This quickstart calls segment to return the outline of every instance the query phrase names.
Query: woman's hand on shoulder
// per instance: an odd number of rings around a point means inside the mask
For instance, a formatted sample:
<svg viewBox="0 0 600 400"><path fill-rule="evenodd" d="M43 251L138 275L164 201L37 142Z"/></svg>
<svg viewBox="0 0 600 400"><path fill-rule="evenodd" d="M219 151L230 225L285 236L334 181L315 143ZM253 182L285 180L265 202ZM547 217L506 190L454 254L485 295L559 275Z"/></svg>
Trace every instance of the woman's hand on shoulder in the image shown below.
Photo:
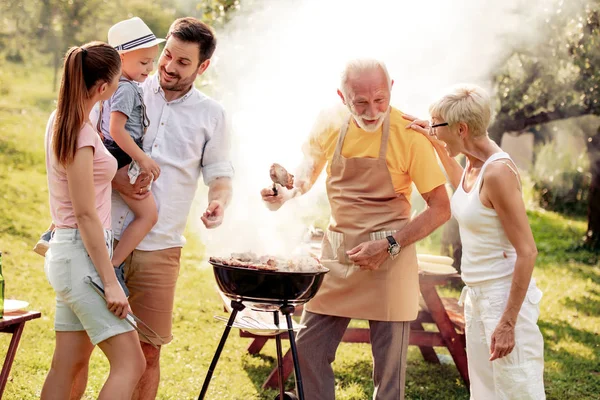
<svg viewBox="0 0 600 400"><path fill-rule="evenodd" d="M436 149L440 147L444 148L444 143L437 138L432 130L431 130L429 121L419 119L411 115L403 114L402 117L404 119L410 121L409 124L404 127L417 132L425 136L432 144Z"/></svg>

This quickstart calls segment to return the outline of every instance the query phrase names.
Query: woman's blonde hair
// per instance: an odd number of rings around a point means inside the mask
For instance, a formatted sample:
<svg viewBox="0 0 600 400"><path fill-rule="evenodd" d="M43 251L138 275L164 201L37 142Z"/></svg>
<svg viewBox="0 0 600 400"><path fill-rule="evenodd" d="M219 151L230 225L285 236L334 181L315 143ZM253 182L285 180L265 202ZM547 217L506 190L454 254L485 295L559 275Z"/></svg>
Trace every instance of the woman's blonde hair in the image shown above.
<svg viewBox="0 0 600 400"><path fill-rule="evenodd" d="M492 115L492 109L490 97L484 89L476 85L468 84L463 84L451 88L449 92L440 99L432 104L429 109L430 115L441 119L451 125L460 122L466 123L473 137L479 137L487 134L487 129L491 121Z"/></svg>

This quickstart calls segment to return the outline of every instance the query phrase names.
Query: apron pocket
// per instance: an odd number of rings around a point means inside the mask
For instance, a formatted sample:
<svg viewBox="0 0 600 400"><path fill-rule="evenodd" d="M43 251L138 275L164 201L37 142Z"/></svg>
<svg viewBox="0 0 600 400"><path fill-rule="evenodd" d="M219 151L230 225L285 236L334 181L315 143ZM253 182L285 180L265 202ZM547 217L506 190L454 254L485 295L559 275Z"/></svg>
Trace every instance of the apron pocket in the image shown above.
<svg viewBox="0 0 600 400"><path fill-rule="evenodd" d="M323 253L323 257L330 256L326 259L337 260L338 258L338 252L341 246L343 248L344 238L342 233L326 230L326 238L331 250L331 254L327 254ZM323 247L325 251L325 246L323 246Z"/></svg>
<svg viewBox="0 0 600 400"><path fill-rule="evenodd" d="M329 272L325 275L325 279L330 279L334 277L337 278L346 278L348 271L351 267L346 265L341 264L338 260L320 260L323 266L329 269Z"/></svg>

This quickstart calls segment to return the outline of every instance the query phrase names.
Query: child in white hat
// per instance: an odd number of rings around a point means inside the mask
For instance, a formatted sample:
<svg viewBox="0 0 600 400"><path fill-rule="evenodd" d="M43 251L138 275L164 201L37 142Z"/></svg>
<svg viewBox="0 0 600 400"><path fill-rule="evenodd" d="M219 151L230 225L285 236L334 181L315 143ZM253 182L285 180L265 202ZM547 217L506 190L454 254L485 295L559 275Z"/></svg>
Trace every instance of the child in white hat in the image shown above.
<svg viewBox="0 0 600 400"><path fill-rule="evenodd" d="M122 69L118 88L113 96L102 104L98 123L98 127L104 137L105 146L117 160L119 169L129 164L129 176L133 185L141 171L151 174L151 179L157 179L160 174L160 167L142 148L143 137L149 124L143 99L143 92L138 83L144 82L154 67L154 63L159 51L158 44L166 41L156 37L145 23L136 17L116 23L108 30L108 43L118 51L121 57ZM135 215L134 221L123 231L119 242L114 251L112 260L119 278L124 280L123 268L125 259L136 247L156 223L158 216L157 208L154 198L151 194L143 199L138 200L124 195L124 200Z"/></svg>

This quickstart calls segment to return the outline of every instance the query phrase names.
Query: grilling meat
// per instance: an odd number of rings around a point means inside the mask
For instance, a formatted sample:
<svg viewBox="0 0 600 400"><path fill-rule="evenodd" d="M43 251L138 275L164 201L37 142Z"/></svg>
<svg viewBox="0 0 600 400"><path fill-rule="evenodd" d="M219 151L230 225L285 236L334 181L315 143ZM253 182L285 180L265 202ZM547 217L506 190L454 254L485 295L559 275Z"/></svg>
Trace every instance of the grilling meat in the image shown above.
<svg viewBox="0 0 600 400"><path fill-rule="evenodd" d="M263 256L259 257L250 251L245 253L234 253L229 257L210 257L210 261L225 265L260 270L287 272L312 272L325 270L317 258L309 257L298 257L291 259L285 259L273 256Z"/></svg>
<svg viewBox="0 0 600 400"><path fill-rule="evenodd" d="M294 184L294 175L290 174L285 168L275 162L270 169L270 176L273 182L280 185L285 187L288 189L292 189Z"/></svg>
<svg viewBox="0 0 600 400"><path fill-rule="evenodd" d="M241 267L250 269L261 270L276 271L277 267L273 263L254 261L249 261L236 258L232 256L228 258L222 257L210 257L210 261L225 265L237 267Z"/></svg>

